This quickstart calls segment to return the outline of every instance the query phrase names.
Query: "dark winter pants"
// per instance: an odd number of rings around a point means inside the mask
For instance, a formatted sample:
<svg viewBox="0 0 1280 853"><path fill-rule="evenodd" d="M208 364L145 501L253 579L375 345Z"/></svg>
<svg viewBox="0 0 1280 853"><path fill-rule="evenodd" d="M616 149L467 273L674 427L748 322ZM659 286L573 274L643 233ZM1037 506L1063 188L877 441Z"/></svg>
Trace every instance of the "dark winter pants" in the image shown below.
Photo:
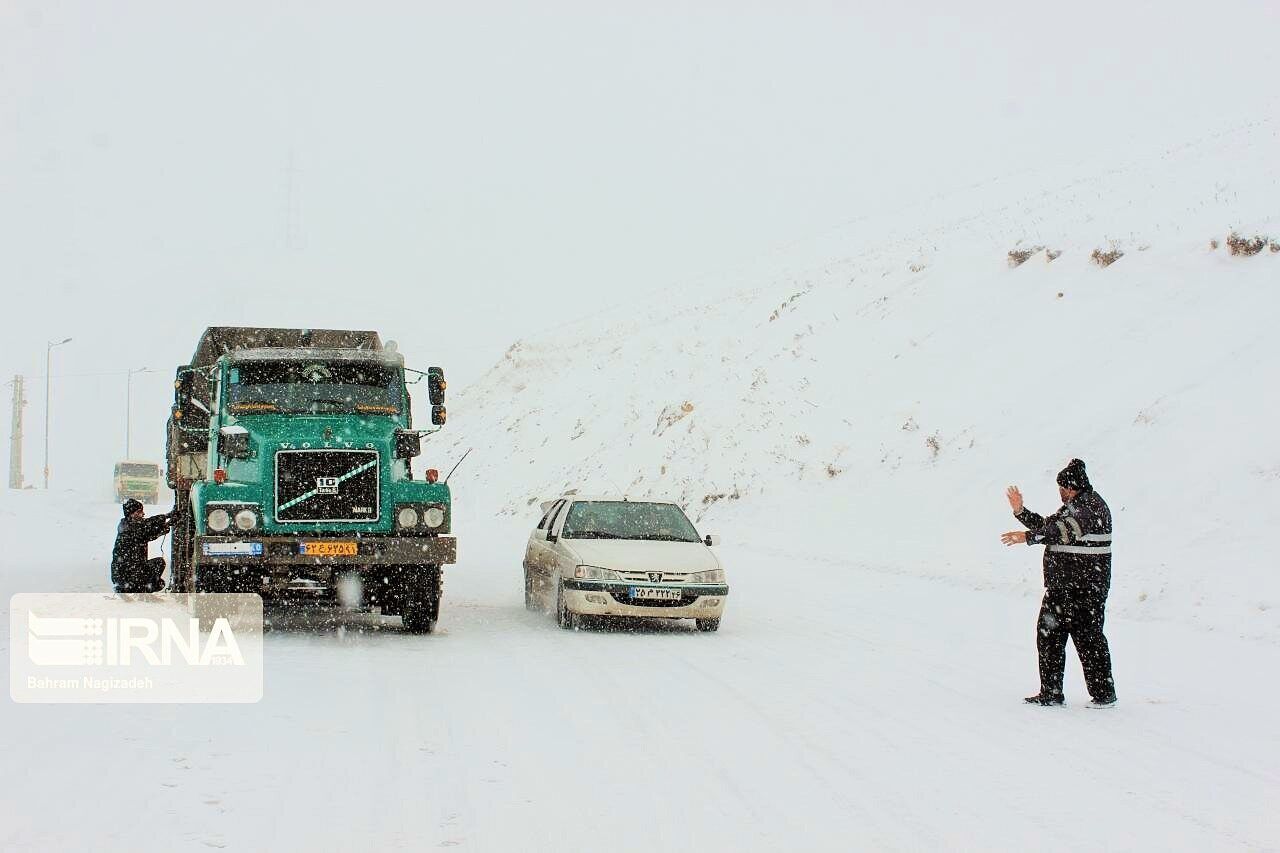
<svg viewBox="0 0 1280 853"><path fill-rule="evenodd" d="M1081 661L1088 692L1096 700L1110 700L1115 694L1108 642L1103 632L1106 591L1099 593L1087 589L1046 589L1038 620L1037 643L1042 693L1047 694L1062 694L1067 640L1071 638Z"/></svg>
<svg viewBox="0 0 1280 853"><path fill-rule="evenodd" d="M151 559L139 566L122 571L115 581L115 592L120 593L147 593L161 591L164 586L162 576L166 566L165 560L161 557Z"/></svg>

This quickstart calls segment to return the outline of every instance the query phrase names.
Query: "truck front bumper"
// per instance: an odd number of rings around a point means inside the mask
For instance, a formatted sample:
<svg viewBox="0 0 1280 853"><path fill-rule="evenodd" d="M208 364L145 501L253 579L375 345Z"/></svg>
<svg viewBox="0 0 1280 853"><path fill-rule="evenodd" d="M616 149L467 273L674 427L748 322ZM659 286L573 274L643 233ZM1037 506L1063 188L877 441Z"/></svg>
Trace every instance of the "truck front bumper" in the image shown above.
<svg viewBox="0 0 1280 853"><path fill-rule="evenodd" d="M456 564L456 539L451 536L425 537L390 537L366 535L347 539L289 536L244 537L238 536L196 536L194 551L195 563L202 567L223 566L227 567L268 565L305 567L326 566L358 569L397 565ZM356 542L356 553L352 555L316 555L303 553L303 543L327 542Z"/></svg>

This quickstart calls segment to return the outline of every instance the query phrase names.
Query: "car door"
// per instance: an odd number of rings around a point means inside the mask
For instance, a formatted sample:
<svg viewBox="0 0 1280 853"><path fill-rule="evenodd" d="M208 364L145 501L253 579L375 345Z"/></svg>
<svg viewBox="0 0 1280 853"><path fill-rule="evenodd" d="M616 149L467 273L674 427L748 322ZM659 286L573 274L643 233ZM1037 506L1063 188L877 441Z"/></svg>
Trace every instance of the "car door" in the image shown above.
<svg viewBox="0 0 1280 853"><path fill-rule="evenodd" d="M549 538L553 524L558 520L558 516L565 503L565 499L556 500L543 516L538 525L531 534L526 553L526 563L531 573L541 585L545 585L555 565L555 556Z"/></svg>
<svg viewBox="0 0 1280 853"><path fill-rule="evenodd" d="M561 567L569 561L567 547L562 543L561 535L564 522L574 501L567 498L554 512L548 522L546 539L547 551L547 560L544 577L549 585L553 587L557 584Z"/></svg>

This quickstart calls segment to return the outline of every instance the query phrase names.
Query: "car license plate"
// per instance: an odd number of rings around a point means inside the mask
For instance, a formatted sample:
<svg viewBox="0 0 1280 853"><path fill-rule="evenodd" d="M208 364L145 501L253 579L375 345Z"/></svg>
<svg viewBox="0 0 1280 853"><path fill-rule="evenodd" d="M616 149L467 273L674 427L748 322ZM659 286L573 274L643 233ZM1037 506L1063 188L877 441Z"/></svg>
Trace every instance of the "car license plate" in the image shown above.
<svg viewBox="0 0 1280 853"><path fill-rule="evenodd" d="M356 556L358 552L357 543L353 541L314 541L300 543L300 554L307 556L330 557L341 556Z"/></svg>
<svg viewBox="0 0 1280 853"><path fill-rule="evenodd" d="M674 589L663 589L643 587L632 587L630 591L630 595L633 600L654 600L667 601L680 600L682 596L681 591Z"/></svg>

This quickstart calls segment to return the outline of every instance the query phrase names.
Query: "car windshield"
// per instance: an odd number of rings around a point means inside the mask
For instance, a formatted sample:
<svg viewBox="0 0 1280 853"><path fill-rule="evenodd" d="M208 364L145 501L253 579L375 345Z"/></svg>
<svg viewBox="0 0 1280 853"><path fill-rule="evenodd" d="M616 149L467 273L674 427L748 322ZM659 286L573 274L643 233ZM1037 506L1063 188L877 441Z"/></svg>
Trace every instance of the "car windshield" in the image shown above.
<svg viewBox="0 0 1280 853"><path fill-rule="evenodd" d="M227 405L235 415L279 412L293 414L361 413L395 415L399 413L401 398L399 372L393 367L377 363L355 362L267 361L237 363L228 369Z"/></svg>
<svg viewBox="0 0 1280 853"><path fill-rule="evenodd" d="M692 524L679 507L673 504L623 501L578 501L573 504L562 527L561 535L567 539L611 539L689 542L699 542L700 538Z"/></svg>

